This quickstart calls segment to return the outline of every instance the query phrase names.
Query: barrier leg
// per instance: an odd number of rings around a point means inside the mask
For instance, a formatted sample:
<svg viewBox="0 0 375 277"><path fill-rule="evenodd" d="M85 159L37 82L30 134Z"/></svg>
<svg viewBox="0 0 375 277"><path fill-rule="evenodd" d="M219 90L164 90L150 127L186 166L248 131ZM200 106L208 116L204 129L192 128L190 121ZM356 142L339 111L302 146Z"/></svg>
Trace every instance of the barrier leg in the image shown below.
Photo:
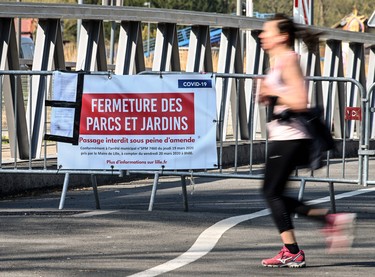
<svg viewBox="0 0 375 277"><path fill-rule="evenodd" d="M150 200L148 211L152 211L155 197L157 189L157 186L159 178L159 173L155 173L154 177L153 188L152 186L152 191L151 195Z"/></svg>
<svg viewBox="0 0 375 277"><path fill-rule="evenodd" d="M334 190L334 186L333 182L329 182L329 187L330 197L331 207L331 211L332 213L336 213L335 197Z"/></svg>
<svg viewBox="0 0 375 277"><path fill-rule="evenodd" d="M181 176L182 191L183 201L184 211L187 212L188 212L188 200L187 195L186 180L186 176Z"/></svg>
<svg viewBox="0 0 375 277"><path fill-rule="evenodd" d="M305 192L305 186L306 182L305 179L302 179L300 185L299 193L298 196L298 200L301 201L303 200L304 190Z"/></svg>
<svg viewBox="0 0 375 277"><path fill-rule="evenodd" d="M62 194L60 200L59 208L60 210L63 209L65 201L67 191L69 183L69 173L66 173L65 175L63 187Z"/></svg>
<svg viewBox="0 0 375 277"><path fill-rule="evenodd" d="M97 182L96 175L92 174L91 177L91 181L94 194L96 205L96 209L101 209L100 206L99 195L98 197Z"/></svg>
<svg viewBox="0 0 375 277"><path fill-rule="evenodd" d="M305 192L305 186L306 182L305 179L301 179L300 187L298 196L298 200L301 201L303 200L304 190ZM293 217L298 218L298 214L294 214L296 215Z"/></svg>

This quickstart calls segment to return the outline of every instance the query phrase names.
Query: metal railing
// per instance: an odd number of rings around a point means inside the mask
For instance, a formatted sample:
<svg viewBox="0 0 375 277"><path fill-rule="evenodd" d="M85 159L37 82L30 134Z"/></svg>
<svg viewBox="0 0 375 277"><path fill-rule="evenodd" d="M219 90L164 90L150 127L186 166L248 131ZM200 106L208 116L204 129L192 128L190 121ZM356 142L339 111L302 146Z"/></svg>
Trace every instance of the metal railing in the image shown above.
<svg viewBox="0 0 375 277"><path fill-rule="evenodd" d="M155 55L153 56L152 65L147 65L152 71L215 72L237 74L262 74L268 65L268 58L261 48L259 36L264 20L256 18L232 15L135 7L118 7L91 5L75 5L28 3L0 3L0 27L2 34L0 41L0 48L4 50L0 55L0 70L20 70L20 62L16 40L17 33L14 27L14 21L21 17L37 19L38 26L35 38L35 51L32 63L32 71L51 71L56 69L65 70L73 65L75 70L94 71L106 71L113 67L116 75L135 74L146 70L146 61L143 45L145 45L141 30L145 24L151 23L156 25ZM306 76L349 77L368 85L375 81L375 38L371 34L350 32L341 30L309 26L310 31L323 33L320 39L321 46L320 51L308 52L300 51L302 67ZM72 61L67 62L65 55L66 47L62 25L65 20L79 20L83 22L80 26L77 55ZM120 35L112 41L117 45L115 65L107 61L108 46L105 42L104 25L113 22L120 28ZM180 57L177 32L178 28L191 26L186 62ZM219 51L211 49L210 30L221 30L215 37L219 46ZM39 139L33 141L32 153L39 153L42 133L32 135ZM35 79L33 93L40 93L48 83ZM332 86L334 98L340 98L341 90L340 86ZM31 105L32 117L38 118L40 113L37 106ZM240 133L246 136L248 131L241 124ZM375 130L371 124L370 136L375 138ZM340 116L333 110L332 116ZM224 139L232 135L226 133ZM223 119L228 121L228 114ZM349 132L354 130L351 125ZM347 99L357 99L351 96ZM322 89L327 91L328 87Z"/></svg>
<svg viewBox="0 0 375 277"><path fill-rule="evenodd" d="M150 174L154 175L153 187L150 200L149 210L152 210L160 176L180 176L182 186L184 203L185 209L187 209L186 178L193 178L197 177L208 178L225 178L248 179L259 180L263 179L263 174L252 172L254 151L254 143L265 142L265 149L262 163L264 162L267 150L268 142L267 138L261 139L257 139L252 134L248 140L241 140L239 134L240 115L239 111L240 91L241 86L237 85L237 89L235 95L235 111L231 113L235 114L233 139L234 149L234 161L232 166L226 170L223 169L223 131L224 115L226 96L222 97L218 114L218 121L219 139L218 143L219 161L218 171L168 171L164 170L154 171L146 171L130 170L127 174ZM329 150L326 156L326 176L315 176L313 171L310 172L310 176L296 174L289 179L292 181L300 181L300 187L299 198L302 199L304 194L305 186L307 182L323 182L328 184L329 188L332 210L335 211L334 184L337 183L356 184L366 186L369 184L368 179L368 157L372 152L359 151L357 156L358 168L358 173L357 178L349 179L346 176L346 161L347 157L346 148L346 135L342 139L336 138L336 142L341 141L341 146L340 153L333 159ZM366 91L360 82L353 79L340 77L307 77L306 81L315 83L320 82L329 82L331 88L334 83L346 83L351 84L357 87L359 91L361 113L363 119L367 118L369 109L366 109L367 102L366 95ZM238 83L241 80L256 81L265 77L261 75L234 74L215 74L216 79L222 79L227 81L222 83L224 88L230 79ZM367 121L363 120L360 128L358 131L358 149L369 149L369 141L365 136L369 134L366 130ZM256 128L256 120L254 120L256 111L255 104L255 95L251 93L249 103L248 117L252 119L248 122L251 135ZM245 142L249 144L249 158L247 162L239 164L238 159L238 155L239 143ZM330 166L333 161L338 162L342 164L342 175L338 177L334 177L330 176ZM325 108L326 122L329 126L335 125L327 117L330 113L330 108L326 106ZM345 117L345 109L342 109L342 116ZM350 94L350 88L343 90ZM345 122L343 132L346 133ZM223 95L229 92L224 90ZM239 167L241 167L242 172L238 171ZM159 73L147 73L150 74L161 74ZM317 99L317 94L313 96Z"/></svg>
<svg viewBox="0 0 375 277"><path fill-rule="evenodd" d="M249 81L255 89L264 75L212 73L216 77L217 91L222 94L219 98L218 109L218 121L217 125L218 133L218 158L219 162L218 169L210 171L204 170L169 171L163 170L146 171L142 170L68 170L60 169L57 164L52 167L48 165L50 159L56 159L56 152L47 152L48 142L44 140L42 166L39 159L34 158L31 149L33 120L29 112L27 120L27 132L21 133L19 124L21 113L15 112L19 115L14 122L15 142L16 147L12 149L4 149L4 144L0 146L1 154L0 159L1 163L0 174L64 174L65 176L62 195L59 208L63 208L71 174L83 174L92 176L92 183L97 196L95 176L108 174L122 176L129 174L145 174L154 176L153 188L149 207L151 211L154 200L160 176L181 176L183 190L187 191L185 179L199 177L255 179L259 180L263 178L262 174L253 170L253 166L263 164L265 159L268 143L267 137L262 135L262 128L265 124L265 120L259 120L266 113L257 104L255 100L255 93L243 94L241 81L245 87ZM375 88L375 84L371 86L368 96L362 85L354 79L339 77L306 77L306 83L315 88L322 82L329 82L331 87L338 83L345 83L345 93L350 94L354 85L358 90L359 94L362 122L357 130L358 142L358 156L355 157L358 163L358 177L351 179L347 179L345 166L347 157L346 148L346 127L348 122L343 123L343 137L336 137L336 141L341 147L336 149L337 153L333 157L331 152L327 152L326 161L326 171L325 176L316 176L312 170L309 175L297 173L289 179L300 182L300 198L302 198L306 182L325 182L329 184L332 198L335 183L359 184L365 186L374 183L368 180L369 172L369 156L375 154L370 149L370 142L368 133L371 109L369 105L372 92ZM232 121L233 135L230 144L234 146L233 157L233 164L223 164L225 110L230 104L228 100L232 91L228 90L230 82L234 82L236 86L232 101L232 113L235 117ZM11 71L0 71L0 77L3 82L7 76L17 85L17 79L28 75L29 88L32 88L33 77L50 78L53 72ZM332 126L341 122L331 121L330 110L338 108L326 101L325 112L327 125ZM28 153L27 159L18 159L20 141L25 141L18 134L26 135L27 148L21 151ZM342 176L330 176L330 166L332 162L338 162L342 164ZM49 113L43 104L42 108L44 132L48 132ZM247 125L249 136L245 139L241 137L239 127L242 123ZM314 94L310 98L318 105L319 90L314 90ZM33 101L32 97L33 93L29 92L27 96L26 109ZM13 157L5 162L4 156L6 151L13 152ZM145 74L177 74L172 72L145 72ZM50 92L46 89L40 99L47 99ZM247 99L248 103L246 107L240 107L242 99ZM254 162L255 150L263 149L261 155L258 154ZM0 86L0 96L5 99L4 88ZM248 147L247 158L243 156L244 146ZM16 96L14 102L24 101ZM342 106L341 114L344 118L345 110ZM329 90L325 98L329 99L331 94ZM95 74L112 74L108 72L99 72ZM331 202L334 207L334 197ZM4 108L2 104L0 111ZM52 148L57 146L52 144ZM180 74L189 74L181 72ZM0 130L3 132L3 126Z"/></svg>
<svg viewBox="0 0 375 277"><path fill-rule="evenodd" d="M371 124L373 124L374 115L375 109L374 104L370 101L374 99L373 95L375 90L375 82L368 88L367 94L365 99L363 99L364 105L364 111L362 115L364 119L363 128L363 139L361 147L359 151L359 158L360 156L364 167L362 174L363 183L367 185L375 185L375 180L369 180L369 162L370 156L375 156L375 150L370 148L370 136Z"/></svg>

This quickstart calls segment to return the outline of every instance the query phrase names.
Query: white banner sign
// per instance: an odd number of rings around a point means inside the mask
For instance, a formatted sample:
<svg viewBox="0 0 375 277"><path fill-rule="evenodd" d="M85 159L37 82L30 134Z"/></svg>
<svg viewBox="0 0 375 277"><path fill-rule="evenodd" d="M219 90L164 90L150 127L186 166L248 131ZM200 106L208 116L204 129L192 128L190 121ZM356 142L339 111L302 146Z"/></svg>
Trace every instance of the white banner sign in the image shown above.
<svg viewBox="0 0 375 277"><path fill-rule="evenodd" d="M201 169L217 167L216 128L216 103L214 77L210 75L196 74L169 74L161 76L157 75L124 75L118 76L86 75L84 81L80 126L79 144L75 146L65 143L58 143L58 163L64 169L161 169L169 170L176 169Z"/></svg>

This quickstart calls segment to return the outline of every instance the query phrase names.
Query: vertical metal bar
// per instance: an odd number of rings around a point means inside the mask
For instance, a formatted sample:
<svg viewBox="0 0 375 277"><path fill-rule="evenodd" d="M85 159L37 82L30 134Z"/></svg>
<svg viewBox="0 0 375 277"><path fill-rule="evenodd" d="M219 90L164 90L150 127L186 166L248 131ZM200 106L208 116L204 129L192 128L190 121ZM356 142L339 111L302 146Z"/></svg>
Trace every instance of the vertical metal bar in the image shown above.
<svg viewBox="0 0 375 277"><path fill-rule="evenodd" d="M301 179L301 180L299 192L298 196L298 200L300 201L304 200L303 199L305 188L305 186L306 182L304 178Z"/></svg>
<svg viewBox="0 0 375 277"><path fill-rule="evenodd" d="M308 15L309 19L309 25L314 25L314 0L310 0L308 3L309 9Z"/></svg>
<svg viewBox="0 0 375 277"><path fill-rule="evenodd" d="M220 106L219 117L219 141L220 145L219 150L220 155L219 156L219 172L222 173L223 153L223 139L224 135L223 131L224 127L224 115L226 94L225 90L226 84L225 86L226 82L227 79L224 79L224 77L222 77L222 92L223 96L221 100Z"/></svg>
<svg viewBox="0 0 375 277"><path fill-rule="evenodd" d="M334 188L334 184L333 182L329 182L329 189L330 197L331 207L331 211L332 213L336 213L335 197Z"/></svg>
<svg viewBox="0 0 375 277"><path fill-rule="evenodd" d="M238 161L238 137L239 129L238 131L239 119L239 95L240 79L238 78L236 78L236 87L235 106L235 154L234 169L235 173L237 173Z"/></svg>
<svg viewBox="0 0 375 277"><path fill-rule="evenodd" d="M151 56L150 55L150 25L151 25L149 21L147 24L147 57Z"/></svg>
<svg viewBox="0 0 375 277"><path fill-rule="evenodd" d="M254 139L253 135L254 129L254 110L256 89L256 84L257 80L256 79L252 79L252 93L250 95L249 114L250 119L249 136L250 141L249 150L249 174L252 174L253 162L253 149ZM253 93L254 90L255 93Z"/></svg>
<svg viewBox="0 0 375 277"><path fill-rule="evenodd" d="M345 176L345 172L346 164L345 165L346 159L346 155L345 157L346 149L346 138L347 122L345 119L345 109L343 110L344 116L343 114L344 122L343 134L342 149L342 178L346 177ZM347 106L347 83L345 83L345 87L344 92L345 90L344 97L344 102Z"/></svg>
<svg viewBox="0 0 375 277"><path fill-rule="evenodd" d="M100 204L98 192L97 187L97 179L95 174L91 174L91 182L92 186L95 199L96 207L96 209L101 209Z"/></svg>
<svg viewBox="0 0 375 277"><path fill-rule="evenodd" d="M112 66L114 62L114 49L115 35L116 23L115 21L111 21L111 25L110 40L110 62Z"/></svg>
<svg viewBox="0 0 375 277"><path fill-rule="evenodd" d="M188 200L187 195L186 180L186 176L182 175L184 176L181 176L182 193L183 199L183 203L184 211L187 212L188 212Z"/></svg>
<svg viewBox="0 0 375 277"><path fill-rule="evenodd" d="M310 105L313 104L316 106L318 106L319 102L318 100L317 89L316 81L313 81L312 84L312 91L311 89L312 93L310 103ZM314 169L311 169L310 172L310 177L314 177Z"/></svg>
<svg viewBox="0 0 375 277"><path fill-rule="evenodd" d="M0 133L1 137L0 144L0 169L2 168L2 164L3 150L2 144L3 134L3 128L2 123L3 117L2 119L3 111L3 89L4 75L0 75L0 115L1 119L0 128Z"/></svg>
<svg viewBox="0 0 375 277"><path fill-rule="evenodd" d="M268 151L268 146L269 142L268 137L268 130L266 126L266 132L265 147L265 161L267 161Z"/></svg>
<svg viewBox="0 0 375 277"><path fill-rule="evenodd" d="M329 165L329 155L330 151L327 151L326 154L326 167L325 165L326 169L326 177L328 178L330 174Z"/></svg>
<svg viewBox="0 0 375 277"><path fill-rule="evenodd" d="M360 140L362 145L364 146L366 150L369 150L370 128L370 97L369 97L373 92L374 87L371 87L370 91L368 92L369 96L368 97L366 91L361 92L362 98L363 100L362 102L361 100L362 105L361 114L362 120L361 129L361 133L360 131L361 136ZM360 182L363 186L367 186L368 176L369 162L369 158L368 153L361 157L363 162L359 164L364 167L360 169L362 173L361 177ZM362 148L361 144L359 148ZM365 102L363 105L363 101ZM362 87L361 90L363 89Z"/></svg>
<svg viewBox="0 0 375 277"><path fill-rule="evenodd" d="M29 109L29 125L28 123L29 131L29 140L28 151L29 155L28 159L29 163L29 169L32 169L32 129L32 102L33 98L32 89L32 75L28 75L29 81L29 88L28 92L29 96L29 103L28 101Z"/></svg>
<svg viewBox="0 0 375 277"><path fill-rule="evenodd" d="M82 19L77 19L77 39L76 44L78 47L80 39L80 34L82 23ZM79 4L83 4L83 0L78 0L78 4L81 5Z"/></svg>
<svg viewBox="0 0 375 277"><path fill-rule="evenodd" d="M60 210L63 209L65 201L67 191L69 183L69 178L70 176L68 172L66 174L65 172L64 185L63 183L63 188L60 200L59 208Z"/></svg>
<svg viewBox="0 0 375 277"><path fill-rule="evenodd" d="M153 209L154 202L156 194L158 182L159 180L159 174L157 171L154 176L153 186L152 188L152 192L150 198L149 206L148 211L152 211Z"/></svg>
<svg viewBox="0 0 375 277"><path fill-rule="evenodd" d="M14 77L13 82L14 80L14 115L15 119L14 124L15 133L14 140L14 167L16 170L17 166L17 159L18 153L17 149L18 143L18 92L17 94L18 88L18 75L13 75ZM10 76L9 77L11 80Z"/></svg>
<svg viewBox="0 0 375 277"><path fill-rule="evenodd" d="M47 169L47 140L43 139L44 147L44 157L43 161L44 165L43 164L44 169ZM44 134L46 133L47 129L47 109L44 103L42 106L42 107L44 110ZM44 88L44 99L47 99L48 95L47 96L48 92L47 87L46 85ZM40 77L44 78L44 83L47 84L47 80L48 76L46 75Z"/></svg>
<svg viewBox="0 0 375 277"><path fill-rule="evenodd" d="M348 122L344 121L344 127L343 131L344 133L342 149L342 178L345 178L346 159L345 152L346 154L346 123Z"/></svg>
<svg viewBox="0 0 375 277"><path fill-rule="evenodd" d="M368 141L367 137L369 134L366 129L371 127L370 126L367 122L369 120L368 113L369 115L370 106L369 99L366 100L368 101L363 104L363 100L361 103L362 103L362 109L361 114L362 118L361 129L361 133L360 131L361 136L359 140L359 149L363 151L364 150L368 150L369 148ZM358 158L359 158L358 167L359 165L359 185L367 186L368 172L368 161L369 163L368 155L366 154L361 153Z"/></svg>
<svg viewBox="0 0 375 277"><path fill-rule="evenodd" d="M306 180L303 178L302 178L300 183L300 187L298 195L298 200L300 201L304 200L303 199L305 188ZM298 218L298 214L295 214L295 218Z"/></svg>
<svg viewBox="0 0 375 277"><path fill-rule="evenodd" d="M327 104L326 121L326 125L327 125L330 130L331 128L331 113L332 115L331 107L332 99L333 83L331 80L329 83L328 89ZM326 167L326 177L329 177L330 173L330 165L329 163L330 151L327 151L326 160L327 160Z"/></svg>

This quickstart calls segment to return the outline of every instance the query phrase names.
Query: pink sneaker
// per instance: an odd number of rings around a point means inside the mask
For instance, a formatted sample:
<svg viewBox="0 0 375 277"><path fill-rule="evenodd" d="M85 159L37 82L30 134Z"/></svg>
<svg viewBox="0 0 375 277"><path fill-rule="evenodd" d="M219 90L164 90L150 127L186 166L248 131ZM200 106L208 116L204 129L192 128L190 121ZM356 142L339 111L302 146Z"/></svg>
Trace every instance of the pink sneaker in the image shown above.
<svg viewBox="0 0 375 277"><path fill-rule="evenodd" d="M301 250L296 254L294 254L290 253L288 249L284 246L283 247L279 253L274 257L269 259L266 259L262 260L262 265L266 267L282 267L299 268L304 267L306 266L305 259L305 255L303 251Z"/></svg>
<svg viewBox="0 0 375 277"><path fill-rule="evenodd" d="M326 216L327 224L323 230L323 232L326 236L327 253L333 254L334 253L338 253L347 252L351 247L353 243L354 237L354 227L355 223L356 215L355 213L339 213L337 214L330 214Z"/></svg>

